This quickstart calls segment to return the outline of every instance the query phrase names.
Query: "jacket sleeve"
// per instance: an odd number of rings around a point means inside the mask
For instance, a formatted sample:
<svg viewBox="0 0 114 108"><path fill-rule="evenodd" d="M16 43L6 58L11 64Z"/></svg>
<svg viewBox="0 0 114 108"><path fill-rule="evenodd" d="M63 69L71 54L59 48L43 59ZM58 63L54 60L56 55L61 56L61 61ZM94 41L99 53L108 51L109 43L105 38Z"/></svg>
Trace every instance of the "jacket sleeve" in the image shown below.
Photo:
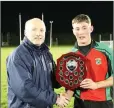
<svg viewBox="0 0 114 108"><path fill-rule="evenodd" d="M37 88L33 82L32 79L30 71L30 66L27 66L24 61L20 60L21 59L16 60L12 60L10 59L7 63L7 70L9 78L9 83L11 87L11 88L17 97L21 99L23 101L31 105L42 108L48 106L55 104L57 98L57 94L52 90L42 90L41 88Z"/></svg>
<svg viewBox="0 0 114 108"><path fill-rule="evenodd" d="M62 87L57 81L56 78L56 65L54 61L53 60L53 64L52 62L53 66L52 78L52 82L53 88L57 88L55 89Z"/></svg>

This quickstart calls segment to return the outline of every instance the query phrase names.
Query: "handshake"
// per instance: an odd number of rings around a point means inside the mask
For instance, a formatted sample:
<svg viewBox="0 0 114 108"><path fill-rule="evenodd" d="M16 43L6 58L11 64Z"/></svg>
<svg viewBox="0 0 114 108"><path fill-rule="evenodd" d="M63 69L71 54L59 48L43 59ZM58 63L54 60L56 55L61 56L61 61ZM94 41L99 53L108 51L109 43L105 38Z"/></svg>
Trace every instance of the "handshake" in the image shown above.
<svg viewBox="0 0 114 108"><path fill-rule="evenodd" d="M60 93L62 94L58 95L56 103L57 106L59 106L59 108L64 108L68 105L70 100L71 100L72 97L74 92L69 90L65 93Z"/></svg>

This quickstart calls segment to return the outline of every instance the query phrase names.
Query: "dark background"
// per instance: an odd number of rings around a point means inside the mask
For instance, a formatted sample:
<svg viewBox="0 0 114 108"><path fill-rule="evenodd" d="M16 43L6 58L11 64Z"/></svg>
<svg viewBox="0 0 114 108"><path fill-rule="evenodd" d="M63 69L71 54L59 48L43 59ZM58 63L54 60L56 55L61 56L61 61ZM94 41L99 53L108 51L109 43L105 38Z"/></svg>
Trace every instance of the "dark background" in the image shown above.
<svg viewBox="0 0 114 108"><path fill-rule="evenodd" d="M93 35L97 34L109 34L113 32L113 1L2 1L1 4L1 20L2 26L1 24L2 29L1 30L5 38L5 35L8 31L11 35L12 33L15 34L19 39L19 13L21 13L22 33L23 36L24 27L25 21L31 18L36 17L42 18L42 12L44 15L44 21L46 25L47 29L47 31L46 35L49 35L50 29L50 25L49 21L53 20L53 34L54 39L60 37L67 38L68 40L68 36L66 37L66 34L72 35L72 27L71 22L74 17L79 14L88 14L92 20L92 23L94 27L94 30ZM96 39L98 40L98 35L97 35ZM102 38L106 38L106 35L105 37ZM58 35L59 33L59 37Z"/></svg>

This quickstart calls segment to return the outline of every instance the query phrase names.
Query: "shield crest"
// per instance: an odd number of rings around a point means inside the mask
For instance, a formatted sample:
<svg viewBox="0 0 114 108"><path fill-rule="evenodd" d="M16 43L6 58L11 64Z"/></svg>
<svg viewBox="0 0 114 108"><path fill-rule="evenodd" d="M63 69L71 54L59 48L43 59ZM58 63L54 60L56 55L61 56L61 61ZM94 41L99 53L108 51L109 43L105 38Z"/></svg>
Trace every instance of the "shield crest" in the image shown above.
<svg viewBox="0 0 114 108"><path fill-rule="evenodd" d="M67 62L66 63L66 68L69 70L67 71L73 72L77 67L78 63L73 59L72 59Z"/></svg>

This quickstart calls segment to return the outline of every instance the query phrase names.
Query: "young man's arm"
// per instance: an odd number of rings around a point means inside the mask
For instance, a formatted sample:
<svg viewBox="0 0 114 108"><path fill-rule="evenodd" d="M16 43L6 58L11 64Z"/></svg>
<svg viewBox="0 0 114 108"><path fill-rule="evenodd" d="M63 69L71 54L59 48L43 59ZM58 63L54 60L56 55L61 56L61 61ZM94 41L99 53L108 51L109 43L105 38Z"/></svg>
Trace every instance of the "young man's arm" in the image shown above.
<svg viewBox="0 0 114 108"><path fill-rule="evenodd" d="M70 101L73 96L74 92L75 91L68 90L67 89L66 94L67 97Z"/></svg>
<svg viewBox="0 0 114 108"><path fill-rule="evenodd" d="M108 87L113 86L113 76L112 76L107 79L103 81L97 82L97 88L104 88Z"/></svg>
<svg viewBox="0 0 114 108"><path fill-rule="evenodd" d="M92 89L105 88L112 86L113 86L113 76L112 76L107 79L102 81L96 82L95 82L91 79L86 79L81 82L80 87L84 88L85 89Z"/></svg>

